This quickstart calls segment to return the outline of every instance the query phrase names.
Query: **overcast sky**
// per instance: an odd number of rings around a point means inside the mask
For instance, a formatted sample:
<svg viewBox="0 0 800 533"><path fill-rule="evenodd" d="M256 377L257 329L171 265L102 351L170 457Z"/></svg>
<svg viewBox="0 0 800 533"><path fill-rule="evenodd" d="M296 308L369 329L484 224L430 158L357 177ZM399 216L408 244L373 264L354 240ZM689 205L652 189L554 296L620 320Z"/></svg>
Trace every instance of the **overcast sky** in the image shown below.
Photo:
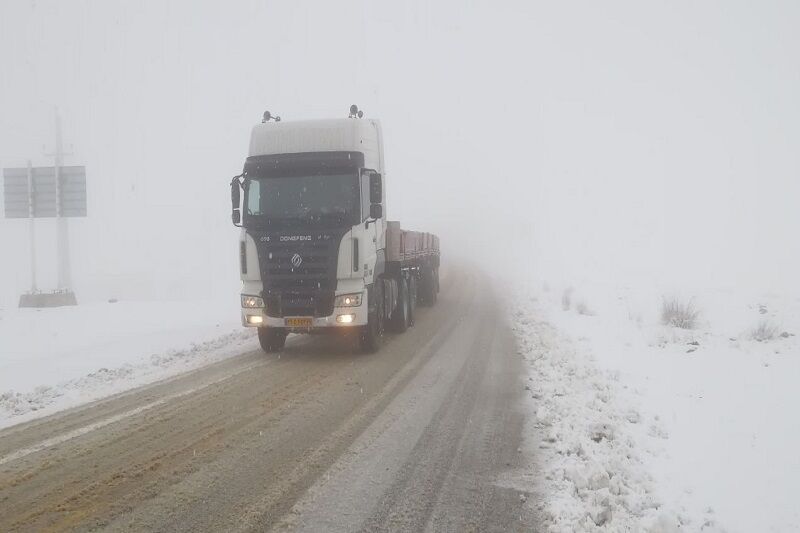
<svg viewBox="0 0 800 533"><path fill-rule="evenodd" d="M590 281L695 286L745 286L771 290L797 289L800 251L800 3L791 1L619 2L276 2L3 0L0 13L0 166L48 163L42 151L52 149L54 106L62 111L70 164L86 164L89 184L89 218L72 222L75 287L90 298L150 296L189 297L199 291L236 296L236 234L229 221L227 181L242 168L250 129L266 108L289 119L344 117L351 102L382 120L386 139L388 214L406 227L440 232L447 259L478 256L485 268L500 275L575 284ZM27 222L1 219L0 303L11 303L28 284ZM40 285L55 284L49 221L40 221Z"/></svg>

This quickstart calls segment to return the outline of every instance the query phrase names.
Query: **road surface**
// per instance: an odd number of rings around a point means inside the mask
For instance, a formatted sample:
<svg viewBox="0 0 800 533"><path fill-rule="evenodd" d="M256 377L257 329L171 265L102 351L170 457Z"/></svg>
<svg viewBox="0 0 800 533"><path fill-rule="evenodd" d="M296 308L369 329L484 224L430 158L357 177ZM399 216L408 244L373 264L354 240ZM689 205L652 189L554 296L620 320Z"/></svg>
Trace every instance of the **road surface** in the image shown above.
<svg viewBox="0 0 800 533"><path fill-rule="evenodd" d="M529 531L537 529L520 492L502 483L504 475L522 466L522 370L510 330L486 280L469 271L453 273L444 280L439 302L434 308L418 308L417 324L403 335L389 336L378 355L353 354L348 343L328 337L295 337L280 357L250 352L158 384L140 388L87 406L0 431L0 531L266 531Z"/></svg>

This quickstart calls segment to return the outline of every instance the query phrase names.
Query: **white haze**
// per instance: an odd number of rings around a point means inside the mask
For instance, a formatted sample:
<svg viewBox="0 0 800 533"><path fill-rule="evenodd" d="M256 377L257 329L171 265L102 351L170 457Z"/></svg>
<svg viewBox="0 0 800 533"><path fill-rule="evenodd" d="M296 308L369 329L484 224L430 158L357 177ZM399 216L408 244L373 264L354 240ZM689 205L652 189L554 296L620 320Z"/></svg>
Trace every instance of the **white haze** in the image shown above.
<svg viewBox="0 0 800 533"><path fill-rule="evenodd" d="M228 179L242 168L251 127L266 108L288 120L344 116L351 102L384 121L390 217L407 227L440 233L446 262L472 257L496 275L574 284L588 281L660 284L677 287L725 286L780 290L798 288L800 209L800 4L793 2L390 2L161 2L3 0L0 13L0 167L47 163L42 146L52 150L53 109L57 104L63 117L69 164L86 164L89 184L89 218L71 221L74 284L79 299L238 297L236 233L229 220ZM29 284L27 221L0 219L0 306L12 306ZM39 220L39 288L54 288L55 278L52 220Z"/></svg>

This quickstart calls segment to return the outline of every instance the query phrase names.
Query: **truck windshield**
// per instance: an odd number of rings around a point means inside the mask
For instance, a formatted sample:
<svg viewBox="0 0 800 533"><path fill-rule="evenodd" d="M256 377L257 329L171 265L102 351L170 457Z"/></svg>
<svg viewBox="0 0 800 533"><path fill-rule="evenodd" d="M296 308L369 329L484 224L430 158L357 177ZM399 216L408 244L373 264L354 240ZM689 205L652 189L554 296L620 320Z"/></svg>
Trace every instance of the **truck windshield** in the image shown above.
<svg viewBox="0 0 800 533"><path fill-rule="evenodd" d="M352 225L360 222L360 188L357 174L333 174L325 175L252 178L248 180L245 201L245 215L252 223L270 225L281 225L287 223L329 224L334 223Z"/></svg>

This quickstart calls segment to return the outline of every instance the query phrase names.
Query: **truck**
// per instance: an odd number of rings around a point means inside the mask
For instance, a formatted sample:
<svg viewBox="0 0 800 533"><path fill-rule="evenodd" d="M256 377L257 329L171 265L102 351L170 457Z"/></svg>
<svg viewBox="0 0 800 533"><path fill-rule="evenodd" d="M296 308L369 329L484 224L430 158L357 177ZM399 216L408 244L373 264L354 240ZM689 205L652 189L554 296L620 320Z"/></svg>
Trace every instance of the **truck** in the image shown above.
<svg viewBox="0 0 800 533"><path fill-rule="evenodd" d="M265 111L261 122L253 127L243 171L231 180L232 222L240 228L239 263L241 282L241 319L243 326L257 328L260 345L266 353L282 351L289 333L348 335L360 351L374 352L380 349L386 331L402 333L414 324L416 304L431 306L436 303L439 291L440 246L438 237L432 233L403 230L398 222L387 220L386 175L382 130L379 120L367 118L353 105L347 118L338 119L283 121Z"/></svg>

